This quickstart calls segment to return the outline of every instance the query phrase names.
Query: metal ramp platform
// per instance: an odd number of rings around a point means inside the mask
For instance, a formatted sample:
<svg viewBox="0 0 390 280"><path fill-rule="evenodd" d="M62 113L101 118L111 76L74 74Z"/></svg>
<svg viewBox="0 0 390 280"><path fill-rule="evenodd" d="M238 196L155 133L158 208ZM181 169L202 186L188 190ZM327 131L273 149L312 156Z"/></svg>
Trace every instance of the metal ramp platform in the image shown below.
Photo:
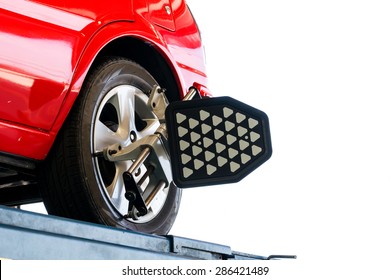
<svg viewBox="0 0 390 280"><path fill-rule="evenodd" d="M100 225L35 213L17 209L0 206L0 258L11 259L18 259L59 260L63 259L70 260L74 259L79 260L126 260L130 259L137 260L199 259L222 260L253 259L264 260L273 258L273 256L265 257L231 251L231 247L212 243L174 236L163 236L151 235L128 231Z"/></svg>

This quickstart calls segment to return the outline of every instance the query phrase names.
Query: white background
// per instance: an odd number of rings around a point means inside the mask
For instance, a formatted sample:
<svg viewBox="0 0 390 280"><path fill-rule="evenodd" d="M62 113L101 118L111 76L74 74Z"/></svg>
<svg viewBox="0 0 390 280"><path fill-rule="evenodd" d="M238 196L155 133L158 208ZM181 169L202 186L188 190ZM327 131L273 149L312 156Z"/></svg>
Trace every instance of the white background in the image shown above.
<svg viewBox="0 0 390 280"><path fill-rule="evenodd" d="M188 0L200 27L206 48L208 74L210 81L210 89L215 96L229 95L266 112L269 116L274 151L271 159L238 184L184 190L181 207L171 234L228 245L234 250L261 255L278 254L296 254L303 273L315 273L310 279L350 279L359 276L366 279L388 279L385 271L390 250L389 231L390 143L389 79L390 75L390 9L385 1L363 1L329 0L325 1L201 0Z"/></svg>
<svg viewBox="0 0 390 280"><path fill-rule="evenodd" d="M390 8L386 1L328 1L190 0L189 5L200 26L206 48L208 74L212 93L216 96L229 95L266 112L269 116L274 151L271 159L238 184L185 190L178 218L171 233L178 235L229 245L235 250L260 254L297 254L299 260L306 264L312 263L311 270L316 272L316 279L328 279L333 274L335 279L342 279L340 273L345 276L365 276L372 279L386 279L384 271L390 251L389 208L390 166L390 84Z"/></svg>

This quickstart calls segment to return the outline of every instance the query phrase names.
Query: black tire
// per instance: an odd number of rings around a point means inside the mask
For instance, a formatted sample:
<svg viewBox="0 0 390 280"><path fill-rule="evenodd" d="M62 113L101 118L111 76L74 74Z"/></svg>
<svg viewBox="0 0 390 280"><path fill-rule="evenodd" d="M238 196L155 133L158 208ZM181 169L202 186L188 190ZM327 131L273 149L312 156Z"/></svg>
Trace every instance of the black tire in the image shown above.
<svg viewBox="0 0 390 280"><path fill-rule="evenodd" d="M45 206L49 214L113 226L146 233L167 234L171 228L177 215L181 198L181 191L173 184L166 188L161 196L163 201L152 214L139 219L123 218L128 209L123 210L128 203L123 194L123 179L120 173L129 167L129 162L112 163L94 155L102 146L116 144L108 135L115 135L123 141L122 145L130 145L130 131L139 133L140 137L149 132L145 127L140 114L151 114L145 110L143 102L152 88L157 82L146 70L136 63L123 58L111 57L96 65L88 77L78 98L68 118L43 166L41 174L41 190ZM122 107L132 103L134 107L129 106L127 114ZM133 118L126 125L126 116ZM129 130L125 131L127 126Z"/></svg>

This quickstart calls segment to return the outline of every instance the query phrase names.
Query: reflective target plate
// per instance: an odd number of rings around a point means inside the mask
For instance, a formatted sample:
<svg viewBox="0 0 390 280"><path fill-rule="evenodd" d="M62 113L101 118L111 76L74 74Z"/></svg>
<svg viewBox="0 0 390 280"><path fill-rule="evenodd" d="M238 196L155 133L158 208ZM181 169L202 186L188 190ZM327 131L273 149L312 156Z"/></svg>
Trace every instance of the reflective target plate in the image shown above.
<svg viewBox="0 0 390 280"><path fill-rule="evenodd" d="M166 115L173 179L178 187L185 188L219 184L234 183L239 181L270 158L272 151L268 118L264 112L229 97L215 97L217 98L200 99L170 103L166 111Z"/></svg>

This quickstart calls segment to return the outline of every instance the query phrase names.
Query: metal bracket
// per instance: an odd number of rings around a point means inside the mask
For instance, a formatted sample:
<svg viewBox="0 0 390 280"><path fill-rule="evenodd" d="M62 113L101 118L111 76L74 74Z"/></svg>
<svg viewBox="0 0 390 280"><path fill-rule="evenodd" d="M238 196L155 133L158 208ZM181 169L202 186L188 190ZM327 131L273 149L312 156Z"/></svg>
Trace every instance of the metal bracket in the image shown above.
<svg viewBox="0 0 390 280"><path fill-rule="evenodd" d="M160 121L161 122L165 122L165 110L169 103L165 95L166 90L159 87L159 86L155 85L152 90L149 97L148 104L148 105Z"/></svg>
<svg viewBox="0 0 390 280"><path fill-rule="evenodd" d="M126 190L125 197L129 202L128 213L125 217L126 218L137 218L132 215L131 216L133 207L135 207L138 211L137 215L139 216L143 216L147 214L147 206L142 196L142 192L139 187L137 183L135 181L133 175L129 172L128 171L123 173L123 178Z"/></svg>

